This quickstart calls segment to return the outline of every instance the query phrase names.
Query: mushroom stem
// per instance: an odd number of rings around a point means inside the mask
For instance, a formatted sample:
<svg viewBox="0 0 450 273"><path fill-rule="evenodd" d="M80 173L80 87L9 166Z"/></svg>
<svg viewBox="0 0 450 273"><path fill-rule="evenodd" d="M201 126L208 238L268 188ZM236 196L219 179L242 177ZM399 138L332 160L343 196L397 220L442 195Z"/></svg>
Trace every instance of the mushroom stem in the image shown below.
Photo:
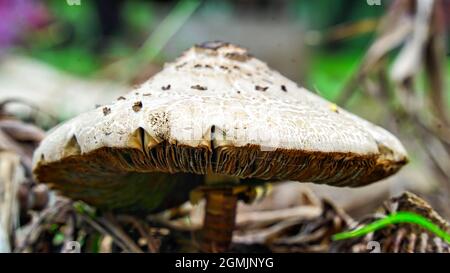
<svg viewBox="0 0 450 273"><path fill-rule="evenodd" d="M204 252L224 252L228 250L231 243L233 232L235 226L236 212L238 197L235 193L234 195L232 188L219 188L221 189L208 190L206 193L206 204L203 231L203 239L201 245L201 250Z"/></svg>

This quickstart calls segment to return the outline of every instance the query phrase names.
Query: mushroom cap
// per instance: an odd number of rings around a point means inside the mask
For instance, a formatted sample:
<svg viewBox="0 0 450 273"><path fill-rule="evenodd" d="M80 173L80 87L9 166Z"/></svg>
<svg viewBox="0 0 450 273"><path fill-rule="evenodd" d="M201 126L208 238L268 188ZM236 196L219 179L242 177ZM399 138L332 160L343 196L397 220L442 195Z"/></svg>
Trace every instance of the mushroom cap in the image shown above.
<svg viewBox="0 0 450 273"><path fill-rule="evenodd" d="M34 173L38 181L49 183L64 194L100 207L116 210L134 210L157 211L186 201L190 190L203 183L204 175L215 174L237 178L276 181L289 180L355 187L375 182L396 172L407 162L407 154L399 140L389 132L344 110L301 87L270 68L263 62L249 55L245 49L229 43L211 42L192 47L174 62L165 65L163 70L129 93L110 104L80 115L52 130L36 151L34 157Z"/></svg>

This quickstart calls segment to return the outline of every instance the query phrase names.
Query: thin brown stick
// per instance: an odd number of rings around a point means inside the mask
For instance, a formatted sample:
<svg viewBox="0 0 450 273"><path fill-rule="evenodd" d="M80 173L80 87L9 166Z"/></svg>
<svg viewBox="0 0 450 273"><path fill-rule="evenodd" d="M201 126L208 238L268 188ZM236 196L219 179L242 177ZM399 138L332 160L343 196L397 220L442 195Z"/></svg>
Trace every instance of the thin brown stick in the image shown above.
<svg viewBox="0 0 450 273"><path fill-rule="evenodd" d="M148 227L144 227L145 223L143 224L133 217L129 215L118 215L117 218L118 221L123 222L129 223L138 231L141 236L141 237L146 239L147 246L149 250L149 252L153 253L157 253L158 251L158 247L154 239L148 231Z"/></svg>
<svg viewBox="0 0 450 273"><path fill-rule="evenodd" d="M132 252L139 253L143 253L143 252L139 247L123 230L116 222L112 215L108 213L103 217L98 218L98 221L109 230L110 230L112 235L116 238L123 242L127 249Z"/></svg>

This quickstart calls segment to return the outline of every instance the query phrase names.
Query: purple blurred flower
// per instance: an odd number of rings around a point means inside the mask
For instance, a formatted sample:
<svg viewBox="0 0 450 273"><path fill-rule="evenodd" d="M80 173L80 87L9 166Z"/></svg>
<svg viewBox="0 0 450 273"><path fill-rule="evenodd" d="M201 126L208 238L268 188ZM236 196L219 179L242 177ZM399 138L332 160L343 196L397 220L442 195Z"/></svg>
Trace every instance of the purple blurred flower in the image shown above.
<svg viewBox="0 0 450 273"><path fill-rule="evenodd" d="M21 40L25 32L42 26L48 22L48 14L44 6L40 1L34 0L0 0L0 51L3 51Z"/></svg>

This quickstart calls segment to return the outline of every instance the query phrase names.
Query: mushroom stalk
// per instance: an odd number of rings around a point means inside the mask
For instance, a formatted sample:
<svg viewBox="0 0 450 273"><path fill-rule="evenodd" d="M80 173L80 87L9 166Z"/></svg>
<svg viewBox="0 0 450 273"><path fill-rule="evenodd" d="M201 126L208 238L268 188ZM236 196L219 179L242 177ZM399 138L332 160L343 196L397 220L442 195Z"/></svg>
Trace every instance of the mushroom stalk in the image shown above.
<svg viewBox="0 0 450 273"><path fill-rule="evenodd" d="M201 250L204 252L224 252L228 250L231 243L233 232L235 226L236 212L238 197L235 193L234 195L232 188L223 188L219 189L209 190L206 193L206 203L203 233L203 238L201 246Z"/></svg>

